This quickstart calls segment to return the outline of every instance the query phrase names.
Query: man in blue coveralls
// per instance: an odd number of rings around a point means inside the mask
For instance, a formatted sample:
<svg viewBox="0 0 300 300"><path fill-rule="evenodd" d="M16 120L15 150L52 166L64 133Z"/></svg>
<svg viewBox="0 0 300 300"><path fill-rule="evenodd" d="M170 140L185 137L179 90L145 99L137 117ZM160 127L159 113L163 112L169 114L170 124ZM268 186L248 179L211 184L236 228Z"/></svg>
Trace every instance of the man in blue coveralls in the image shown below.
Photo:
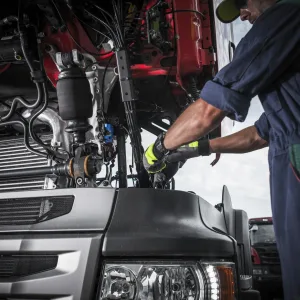
<svg viewBox="0 0 300 300"><path fill-rule="evenodd" d="M165 134L158 137L155 143L149 146L144 155L144 166L149 173L159 172L168 166L168 162L214 153L244 153L260 149L269 145L269 155L271 198L274 225L281 262L285 296L286 300L300 299L300 0L243 0L224 0L217 9L217 15L220 20L228 23L240 16L242 20L247 20L254 25L237 47L232 62L222 69L213 80L207 82L202 90L198 100L188 107ZM251 100L257 94L264 109L263 113L255 124L241 131L226 137L214 139L209 141L198 140L220 125L225 116L243 122L247 115Z"/></svg>

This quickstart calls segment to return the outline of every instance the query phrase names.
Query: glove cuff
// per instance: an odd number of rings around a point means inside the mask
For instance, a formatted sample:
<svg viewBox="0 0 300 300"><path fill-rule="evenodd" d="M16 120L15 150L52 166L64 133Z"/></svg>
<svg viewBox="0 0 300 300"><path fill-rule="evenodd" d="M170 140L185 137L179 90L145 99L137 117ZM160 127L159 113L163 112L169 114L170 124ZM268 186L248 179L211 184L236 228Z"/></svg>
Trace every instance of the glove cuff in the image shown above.
<svg viewBox="0 0 300 300"><path fill-rule="evenodd" d="M208 139L204 139L206 140L202 140L198 141L198 147L199 155L204 156L209 156L211 153L210 144L210 140Z"/></svg>
<svg viewBox="0 0 300 300"><path fill-rule="evenodd" d="M169 154L170 151L165 148L164 143L165 134L164 132L159 135L158 136L154 144L153 151L154 154L156 158L160 160L161 159L166 155Z"/></svg>

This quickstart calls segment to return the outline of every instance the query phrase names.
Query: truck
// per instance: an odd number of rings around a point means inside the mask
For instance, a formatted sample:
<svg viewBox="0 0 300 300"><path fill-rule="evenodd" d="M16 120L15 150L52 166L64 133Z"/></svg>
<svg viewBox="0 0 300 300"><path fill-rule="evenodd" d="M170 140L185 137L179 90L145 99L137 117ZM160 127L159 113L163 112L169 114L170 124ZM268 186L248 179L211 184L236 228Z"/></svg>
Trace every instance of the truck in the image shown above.
<svg viewBox="0 0 300 300"><path fill-rule="evenodd" d="M202 0L137 0L130 1L61 0L14 0L1 2L0 21L0 294L1 299L105 300L174 299L178 300L259 299L259 293L252 288L252 269L247 214L241 210L233 209L228 189L224 187L221 203L215 207L200 196L175 189L174 177L181 164L176 163L171 174L148 175L143 166L142 130L157 135L168 129L183 110L197 99L203 85L214 76L220 67L230 60L233 52L230 26L219 23L214 13L217 2ZM233 123L229 119L205 138L220 137ZM130 147L126 147L126 140L130 140Z"/></svg>
<svg viewBox="0 0 300 300"><path fill-rule="evenodd" d="M253 218L249 220L250 237L253 266L253 286L260 291L264 298L262 299L272 299L275 297L283 297L282 277L279 254L277 247L272 217L264 217L260 218Z"/></svg>

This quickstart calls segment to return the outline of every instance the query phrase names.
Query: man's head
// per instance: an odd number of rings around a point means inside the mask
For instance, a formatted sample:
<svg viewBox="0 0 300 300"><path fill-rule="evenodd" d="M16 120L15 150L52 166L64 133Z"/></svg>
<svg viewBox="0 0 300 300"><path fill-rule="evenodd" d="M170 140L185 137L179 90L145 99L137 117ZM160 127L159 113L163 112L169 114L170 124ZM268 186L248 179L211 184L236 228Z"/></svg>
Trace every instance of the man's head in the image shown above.
<svg viewBox="0 0 300 300"><path fill-rule="evenodd" d="M252 25L256 20L265 10L271 6L276 3L276 0L225 0L219 4L216 11L217 17L224 23L229 23L235 20L240 16L241 20L244 21L248 20Z"/></svg>

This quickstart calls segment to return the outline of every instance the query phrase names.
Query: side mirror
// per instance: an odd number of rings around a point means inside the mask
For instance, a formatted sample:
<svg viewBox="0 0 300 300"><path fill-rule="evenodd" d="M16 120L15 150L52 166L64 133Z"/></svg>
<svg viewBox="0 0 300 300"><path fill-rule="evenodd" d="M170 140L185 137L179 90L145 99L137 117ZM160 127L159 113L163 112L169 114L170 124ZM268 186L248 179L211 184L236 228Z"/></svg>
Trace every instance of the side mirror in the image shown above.
<svg viewBox="0 0 300 300"><path fill-rule="evenodd" d="M258 230L258 226L255 224L253 225L249 228L250 233L252 231L254 231L254 232Z"/></svg>

